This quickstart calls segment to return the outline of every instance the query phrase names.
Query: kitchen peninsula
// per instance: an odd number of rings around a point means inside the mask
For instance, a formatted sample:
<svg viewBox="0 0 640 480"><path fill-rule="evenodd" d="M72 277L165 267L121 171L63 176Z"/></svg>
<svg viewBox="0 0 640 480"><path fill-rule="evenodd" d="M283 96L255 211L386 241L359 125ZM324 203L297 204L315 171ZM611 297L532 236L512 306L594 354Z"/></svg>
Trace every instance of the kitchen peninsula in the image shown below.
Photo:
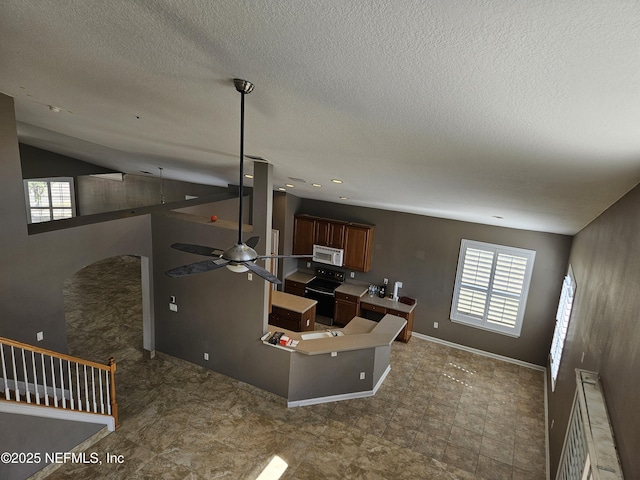
<svg viewBox="0 0 640 480"><path fill-rule="evenodd" d="M298 332L303 331L312 331L315 327L316 307L317 301L303 297L275 290L271 292L271 312L269 316L269 324L279 327Z"/></svg>
<svg viewBox="0 0 640 480"><path fill-rule="evenodd" d="M277 348L286 351L289 355L289 377L288 406L302 406L374 395L390 370L390 354L393 341L406 324L406 319L393 315L386 315L378 322L356 317L343 328L311 332L295 332L269 325L268 331L262 338L265 348ZM269 344L268 339L275 331L280 331L298 342L295 348Z"/></svg>

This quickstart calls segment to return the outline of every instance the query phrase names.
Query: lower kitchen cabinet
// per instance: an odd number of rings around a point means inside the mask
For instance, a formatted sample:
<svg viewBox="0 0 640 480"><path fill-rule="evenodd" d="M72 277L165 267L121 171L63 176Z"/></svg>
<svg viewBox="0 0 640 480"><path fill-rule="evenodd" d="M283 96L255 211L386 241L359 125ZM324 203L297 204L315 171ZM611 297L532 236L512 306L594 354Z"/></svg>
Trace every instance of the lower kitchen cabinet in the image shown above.
<svg viewBox="0 0 640 480"><path fill-rule="evenodd" d="M406 343L410 340L410 338L412 333L413 319L414 314L412 310L410 313L394 310L389 308L387 311L388 314L397 316L403 318L407 320L407 324L400 333L396 339Z"/></svg>
<svg viewBox="0 0 640 480"><path fill-rule="evenodd" d="M360 297L354 295L350 295L339 292L335 292L334 324L341 327L346 326L354 317L359 316L360 311L359 306Z"/></svg>
<svg viewBox="0 0 640 480"><path fill-rule="evenodd" d="M304 294L306 283L285 279L284 291L290 294L300 296L304 296Z"/></svg>
<svg viewBox="0 0 640 480"><path fill-rule="evenodd" d="M361 316L365 318L379 319L385 314L394 315L406 319L407 323L396 339L397 340L407 343L411 337L413 325L414 311L415 305L408 311L397 310L387 305L383 305L387 302L392 305L397 305L397 303L390 300L381 299L369 304L364 300L360 302L360 306ZM372 312L372 315L368 315L367 312Z"/></svg>
<svg viewBox="0 0 640 480"><path fill-rule="evenodd" d="M269 323L272 325L289 330L298 332L303 331L313 331L315 327L316 306L315 305L302 313L297 312L272 305L272 311L269 317Z"/></svg>

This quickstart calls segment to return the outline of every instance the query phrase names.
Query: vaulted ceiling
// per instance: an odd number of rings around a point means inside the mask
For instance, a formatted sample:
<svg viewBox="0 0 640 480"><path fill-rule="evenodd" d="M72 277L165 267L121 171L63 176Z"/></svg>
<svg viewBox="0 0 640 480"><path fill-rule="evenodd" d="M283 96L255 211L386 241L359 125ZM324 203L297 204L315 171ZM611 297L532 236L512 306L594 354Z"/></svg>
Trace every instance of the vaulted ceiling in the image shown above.
<svg viewBox="0 0 640 480"><path fill-rule="evenodd" d="M573 235L640 181L640 4L636 1L541 0L514 2L499 0L438 1L434 0L305 1L171 0L36 1L4 0L0 7L0 91L15 97L19 138L24 143L129 173L148 172L179 180L218 185L238 182L240 94L234 89L232 78L245 78L257 86L246 98L246 154L262 157L274 165L274 184L297 196L503 226Z"/></svg>

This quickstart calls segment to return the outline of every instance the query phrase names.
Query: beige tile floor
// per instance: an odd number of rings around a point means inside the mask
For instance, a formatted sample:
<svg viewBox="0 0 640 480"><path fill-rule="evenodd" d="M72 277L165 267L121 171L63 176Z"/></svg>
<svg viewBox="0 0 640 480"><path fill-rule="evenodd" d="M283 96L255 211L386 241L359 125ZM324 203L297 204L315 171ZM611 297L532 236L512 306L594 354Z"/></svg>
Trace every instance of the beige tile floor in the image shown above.
<svg viewBox="0 0 640 480"><path fill-rule="evenodd" d="M392 370L375 397L288 409L282 398L217 373L162 354L151 360L142 349L139 261L131 256L103 261L79 272L65 287L65 301L71 354L102 361L112 355L118 360L117 386L122 427L87 450L125 456L123 465L89 465L67 464L50 475L48 479L256 479L276 454L289 465L281 479L487 479L545 479L544 390L542 372L415 338L407 344L393 343Z"/></svg>

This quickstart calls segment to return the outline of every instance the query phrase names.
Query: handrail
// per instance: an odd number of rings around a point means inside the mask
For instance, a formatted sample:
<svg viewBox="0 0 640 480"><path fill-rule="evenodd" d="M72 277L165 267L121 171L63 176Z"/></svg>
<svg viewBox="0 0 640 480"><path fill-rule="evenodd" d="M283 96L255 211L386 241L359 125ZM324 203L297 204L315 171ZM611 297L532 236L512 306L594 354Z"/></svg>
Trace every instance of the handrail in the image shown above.
<svg viewBox="0 0 640 480"><path fill-rule="evenodd" d="M8 400L40 406L53 407L82 412L113 416L116 429L118 427L118 407L116 399L115 380L116 364L112 356L107 365L56 352L6 338L0 337L0 377L1 382L0 400Z"/></svg>

